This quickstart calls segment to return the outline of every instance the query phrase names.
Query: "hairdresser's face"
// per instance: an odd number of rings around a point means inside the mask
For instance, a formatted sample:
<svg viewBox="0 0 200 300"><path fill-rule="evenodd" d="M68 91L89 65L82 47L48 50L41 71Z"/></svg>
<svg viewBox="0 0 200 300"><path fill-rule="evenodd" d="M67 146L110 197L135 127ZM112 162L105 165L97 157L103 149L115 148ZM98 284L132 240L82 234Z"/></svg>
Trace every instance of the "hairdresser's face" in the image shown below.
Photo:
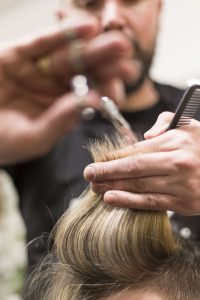
<svg viewBox="0 0 200 300"><path fill-rule="evenodd" d="M121 31L131 39L133 45L134 59L136 63L141 68L137 68L138 72L135 80L135 84L142 81L142 80L147 74L149 70L154 52L155 44L158 28L158 19L162 0L66 0L66 11L68 17L78 17L80 14L84 16L90 15L95 16L100 25L102 32L114 30Z"/></svg>
<svg viewBox="0 0 200 300"><path fill-rule="evenodd" d="M114 295L107 298L104 300L164 300L164 298L157 295L157 294L150 292L146 291L134 292L131 291L124 294L118 295Z"/></svg>

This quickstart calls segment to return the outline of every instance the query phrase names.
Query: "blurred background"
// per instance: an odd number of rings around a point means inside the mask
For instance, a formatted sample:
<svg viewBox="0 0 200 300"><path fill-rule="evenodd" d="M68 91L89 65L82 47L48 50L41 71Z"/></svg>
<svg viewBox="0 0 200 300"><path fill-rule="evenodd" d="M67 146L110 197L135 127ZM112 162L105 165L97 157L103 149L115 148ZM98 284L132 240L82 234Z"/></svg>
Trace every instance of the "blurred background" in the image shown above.
<svg viewBox="0 0 200 300"><path fill-rule="evenodd" d="M162 14L160 33L157 45L157 52L151 72L153 78L160 82L167 83L181 87L185 87L190 79L200 79L200 13L200 0L164 0L164 6ZM17 209L17 196L7 176L4 172L0 172L0 299L5 300L20 300L20 290L23 283L23 270L26 263L26 246L24 242L25 230ZM20 36L29 34L42 28L56 23L54 16L54 12L58 5L59 0L0 0L0 45L12 39L19 38Z"/></svg>
<svg viewBox="0 0 200 300"><path fill-rule="evenodd" d="M200 1L196 0L163 0L164 6L162 15L160 35L158 40L157 53L152 70L152 74L154 78L162 82L168 82L175 85L184 86L189 78L200 78L200 61L199 57L200 53L200 41L199 37L200 33ZM15 38L19 37L24 34L28 34L45 26L51 25L55 23L54 12L58 6L59 0L0 0L0 43Z"/></svg>

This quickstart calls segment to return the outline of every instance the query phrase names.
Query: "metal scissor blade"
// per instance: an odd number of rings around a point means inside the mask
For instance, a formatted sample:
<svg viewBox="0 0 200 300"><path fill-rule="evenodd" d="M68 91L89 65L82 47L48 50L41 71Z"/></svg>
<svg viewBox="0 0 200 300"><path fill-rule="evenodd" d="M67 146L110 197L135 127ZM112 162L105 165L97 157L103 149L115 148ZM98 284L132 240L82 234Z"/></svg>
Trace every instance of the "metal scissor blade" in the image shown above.
<svg viewBox="0 0 200 300"><path fill-rule="evenodd" d="M128 142L132 144L133 143L137 141L137 139L134 134L129 124L122 115L119 111L113 100L107 97L103 97L101 98L102 106L102 110L107 118L112 124L120 136L127 139Z"/></svg>

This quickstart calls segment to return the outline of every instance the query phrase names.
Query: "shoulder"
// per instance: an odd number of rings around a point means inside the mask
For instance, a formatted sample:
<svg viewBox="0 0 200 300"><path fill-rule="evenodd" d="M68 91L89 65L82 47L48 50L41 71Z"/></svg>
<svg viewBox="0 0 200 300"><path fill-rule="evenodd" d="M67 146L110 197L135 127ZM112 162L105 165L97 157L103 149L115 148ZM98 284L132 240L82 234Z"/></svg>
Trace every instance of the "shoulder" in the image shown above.
<svg viewBox="0 0 200 300"><path fill-rule="evenodd" d="M185 90L183 89L181 89L171 85L163 84L156 82L154 82L154 84L160 95L160 97L161 101L162 101L169 106L172 110L176 108L180 101L183 95Z"/></svg>

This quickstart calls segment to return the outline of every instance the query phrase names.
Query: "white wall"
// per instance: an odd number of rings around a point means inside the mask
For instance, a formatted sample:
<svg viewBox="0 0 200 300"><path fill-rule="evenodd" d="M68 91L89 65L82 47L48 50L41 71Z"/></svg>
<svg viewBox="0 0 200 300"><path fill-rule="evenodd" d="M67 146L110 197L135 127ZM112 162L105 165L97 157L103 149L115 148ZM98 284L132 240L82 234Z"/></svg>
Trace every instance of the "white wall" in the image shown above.
<svg viewBox="0 0 200 300"><path fill-rule="evenodd" d="M190 78L200 78L200 0L165 0L162 16L161 31L158 43L157 52L152 70L152 76L160 81L175 84L180 86L185 85L187 80ZM56 8L58 0L0 0L0 43L2 42L39 29L44 26L50 25L54 23L53 10Z"/></svg>
<svg viewBox="0 0 200 300"><path fill-rule="evenodd" d="M189 78L200 78L200 0L164 0L164 8L162 16L162 22L160 36L158 43L157 55L154 63L154 67L152 73L155 78L180 85L184 85Z"/></svg>

